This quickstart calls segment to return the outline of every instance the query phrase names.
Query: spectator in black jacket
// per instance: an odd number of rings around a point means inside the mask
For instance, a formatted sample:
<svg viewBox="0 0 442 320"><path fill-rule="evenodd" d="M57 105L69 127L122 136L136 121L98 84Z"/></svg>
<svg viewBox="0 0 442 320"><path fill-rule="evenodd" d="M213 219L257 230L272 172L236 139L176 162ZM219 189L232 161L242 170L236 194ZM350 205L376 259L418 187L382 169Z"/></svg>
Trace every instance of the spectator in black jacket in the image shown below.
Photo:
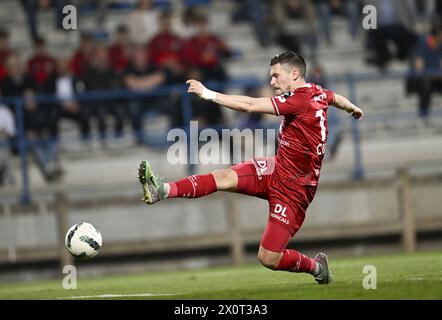
<svg viewBox="0 0 442 320"><path fill-rule="evenodd" d="M416 87L419 97L419 116L427 123L430 110L431 100L432 93L436 91L442 92L442 24L441 20L436 20L433 25L431 33L423 37L417 48L416 55L414 62L415 79Z"/></svg>
<svg viewBox="0 0 442 320"><path fill-rule="evenodd" d="M106 121L107 116L109 113L114 115L115 121L115 134L118 138L122 135L123 123L123 111L120 106L119 106L114 103L115 99L106 99L102 100L92 100L82 105L82 111L85 120L83 124L82 132L85 137L90 137L90 121L91 115L95 117L98 123L99 135L102 143L105 144L107 126ZM109 61L107 47L100 45L96 47L91 63L87 69L83 78L86 92L90 91L109 90L115 89L119 87L117 75Z"/></svg>
<svg viewBox="0 0 442 320"><path fill-rule="evenodd" d="M46 124L50 122L48 115L38 104L35 98L36 86L29 75L25 71L24 67L20 59L17 55L10 55L7 60L7 75L1 85L1 91L3 96L12 98L15 97L23 101L23 112L25 137L17 137L13 142L14 150L17 151L17 139L24 138L28 138L28 149L33 155L37 165L48 182L59 179L63 172L60 165L58 157L58 143L52 138L50 133ZM14 107L13 112L16 111Z"/></svg>
<svg viewBox="0 0 442 320"><path fill-rule="evenodd" d="M126 88L135 93L143 93L154 89L166 83L167 79L165 72L156 68L151 64L147 50L144 46L138 46L134 49L132 58L125 72L123 80ZM161 110L161 105L168 101L164 98L148 97L145 96L137 98L131 99L129 107L129 111L132 123L134 133L137 144L145 144L145 139L143 131L143 120L144 112L148 110Z"/></svg>

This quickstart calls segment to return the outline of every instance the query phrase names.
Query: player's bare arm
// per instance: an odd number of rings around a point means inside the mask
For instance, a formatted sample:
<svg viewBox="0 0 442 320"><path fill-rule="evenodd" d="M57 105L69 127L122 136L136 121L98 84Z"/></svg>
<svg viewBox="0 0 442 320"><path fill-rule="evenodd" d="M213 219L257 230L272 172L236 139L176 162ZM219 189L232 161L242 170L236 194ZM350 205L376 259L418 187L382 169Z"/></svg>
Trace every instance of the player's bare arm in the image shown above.
<svg viewBox="0 0 442 320"><path fill-rule="evenodd" d="M224 106L230 109L243 112L253 112L258 113L271 114L275 115L274 109L269 98L256 98L247 96L237 95L229 95L213 91L208 89L200 82L196 80L191 79L186 82L189 86L187 92L196 94L203 99L212 101L216 103Z"/></svg>
<svg viewBox="0 0 442 320"><path fill-rule="evenodd" d="M351 113L351 114L355 119L360 120L362 119L364 114L362 110L358 107L352 103L345 97L336 93L334 93L334 99L331 105L334 106L339 109L346 111L347 113Z"/></svg>

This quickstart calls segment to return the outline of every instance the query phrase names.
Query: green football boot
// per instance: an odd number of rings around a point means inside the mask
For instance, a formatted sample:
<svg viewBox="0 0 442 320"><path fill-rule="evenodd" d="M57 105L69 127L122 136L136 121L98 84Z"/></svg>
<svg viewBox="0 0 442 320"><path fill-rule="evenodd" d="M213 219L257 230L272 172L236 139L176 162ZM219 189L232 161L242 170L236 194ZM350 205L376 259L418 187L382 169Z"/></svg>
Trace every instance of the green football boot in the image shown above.
<svg viewBox="0 0 442 320"><path fill-rule="evenodd" d="M153 173L149 163L147 160L143 160L140 164L138 170L138 175L139 181L143 188L143 195L142 200L148 204L152 204L157 202L164 198L164 185L162 181Z"/></svg>

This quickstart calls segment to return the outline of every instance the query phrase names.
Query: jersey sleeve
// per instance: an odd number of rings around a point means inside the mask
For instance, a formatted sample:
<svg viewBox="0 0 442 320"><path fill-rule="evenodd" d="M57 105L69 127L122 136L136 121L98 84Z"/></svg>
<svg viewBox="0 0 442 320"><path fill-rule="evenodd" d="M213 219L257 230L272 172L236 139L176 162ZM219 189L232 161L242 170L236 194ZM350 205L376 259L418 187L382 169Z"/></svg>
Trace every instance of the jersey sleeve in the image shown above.
<svg viewBox="0 0 442 320"><path fill-rule="evenodd" d="M327 104L331 105L334 101L334 92L332 90L324 89L325 95L326 93L326 98Z"/></svg>
<svg viewBox="0 0 442 320"><path fill-rule="evenodd" d="M296 115L303 111L306 107L307 104L303 95L299 94L294 94L291 92L285 94L273 97L270 98L276 115L281 115L292 114Z"/></svg>

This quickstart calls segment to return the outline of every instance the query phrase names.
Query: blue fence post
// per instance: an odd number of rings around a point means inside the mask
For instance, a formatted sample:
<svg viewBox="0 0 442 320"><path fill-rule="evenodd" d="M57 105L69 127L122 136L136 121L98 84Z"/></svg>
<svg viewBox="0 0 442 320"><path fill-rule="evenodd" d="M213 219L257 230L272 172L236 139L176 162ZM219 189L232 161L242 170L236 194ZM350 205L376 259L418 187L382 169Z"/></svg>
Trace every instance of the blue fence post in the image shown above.
<svg viewBox="0 0 442 320"><path fill-rule="evenodd" d="M360 135L359 124L357 120L351 118L351 127L353 140L355 161L354 165L353 178L355 180L360 180L364 178L364 170L362 160L361 148ZM347 77L347 83L349 91L349 96L352 103L357 104L356 88L355 84L355 80L352 73L348 73L346 79Z"/></svg>
<svg viewBox="0 0 442 320"><path fill-rule="evenodd" d="M21 171L22 177L22 191L20 196L20 200L21 204L29 204L31 200L29 189L29 177L28 173L27 152L27 143L25 130L24 123L24 104L23 99L19 98L15 100L15 108L17 127L18 147L19 151Z"/></svg>
<svg viewBox="0 0 442 320"><path fill-rule="evenodd" d="M184 127L186 133L187 139L187 148L188 154L187 158L188 164L188 174L189 176L194 174L196 169L195 163L194 165L191 160L192 158L191 151L192 151L190 147L191 145L191 138L192 140L190 127L192 116L192 105L191 101L190 96L187 92L187 89L185 88L182 93L182 107Z"/></svg>

